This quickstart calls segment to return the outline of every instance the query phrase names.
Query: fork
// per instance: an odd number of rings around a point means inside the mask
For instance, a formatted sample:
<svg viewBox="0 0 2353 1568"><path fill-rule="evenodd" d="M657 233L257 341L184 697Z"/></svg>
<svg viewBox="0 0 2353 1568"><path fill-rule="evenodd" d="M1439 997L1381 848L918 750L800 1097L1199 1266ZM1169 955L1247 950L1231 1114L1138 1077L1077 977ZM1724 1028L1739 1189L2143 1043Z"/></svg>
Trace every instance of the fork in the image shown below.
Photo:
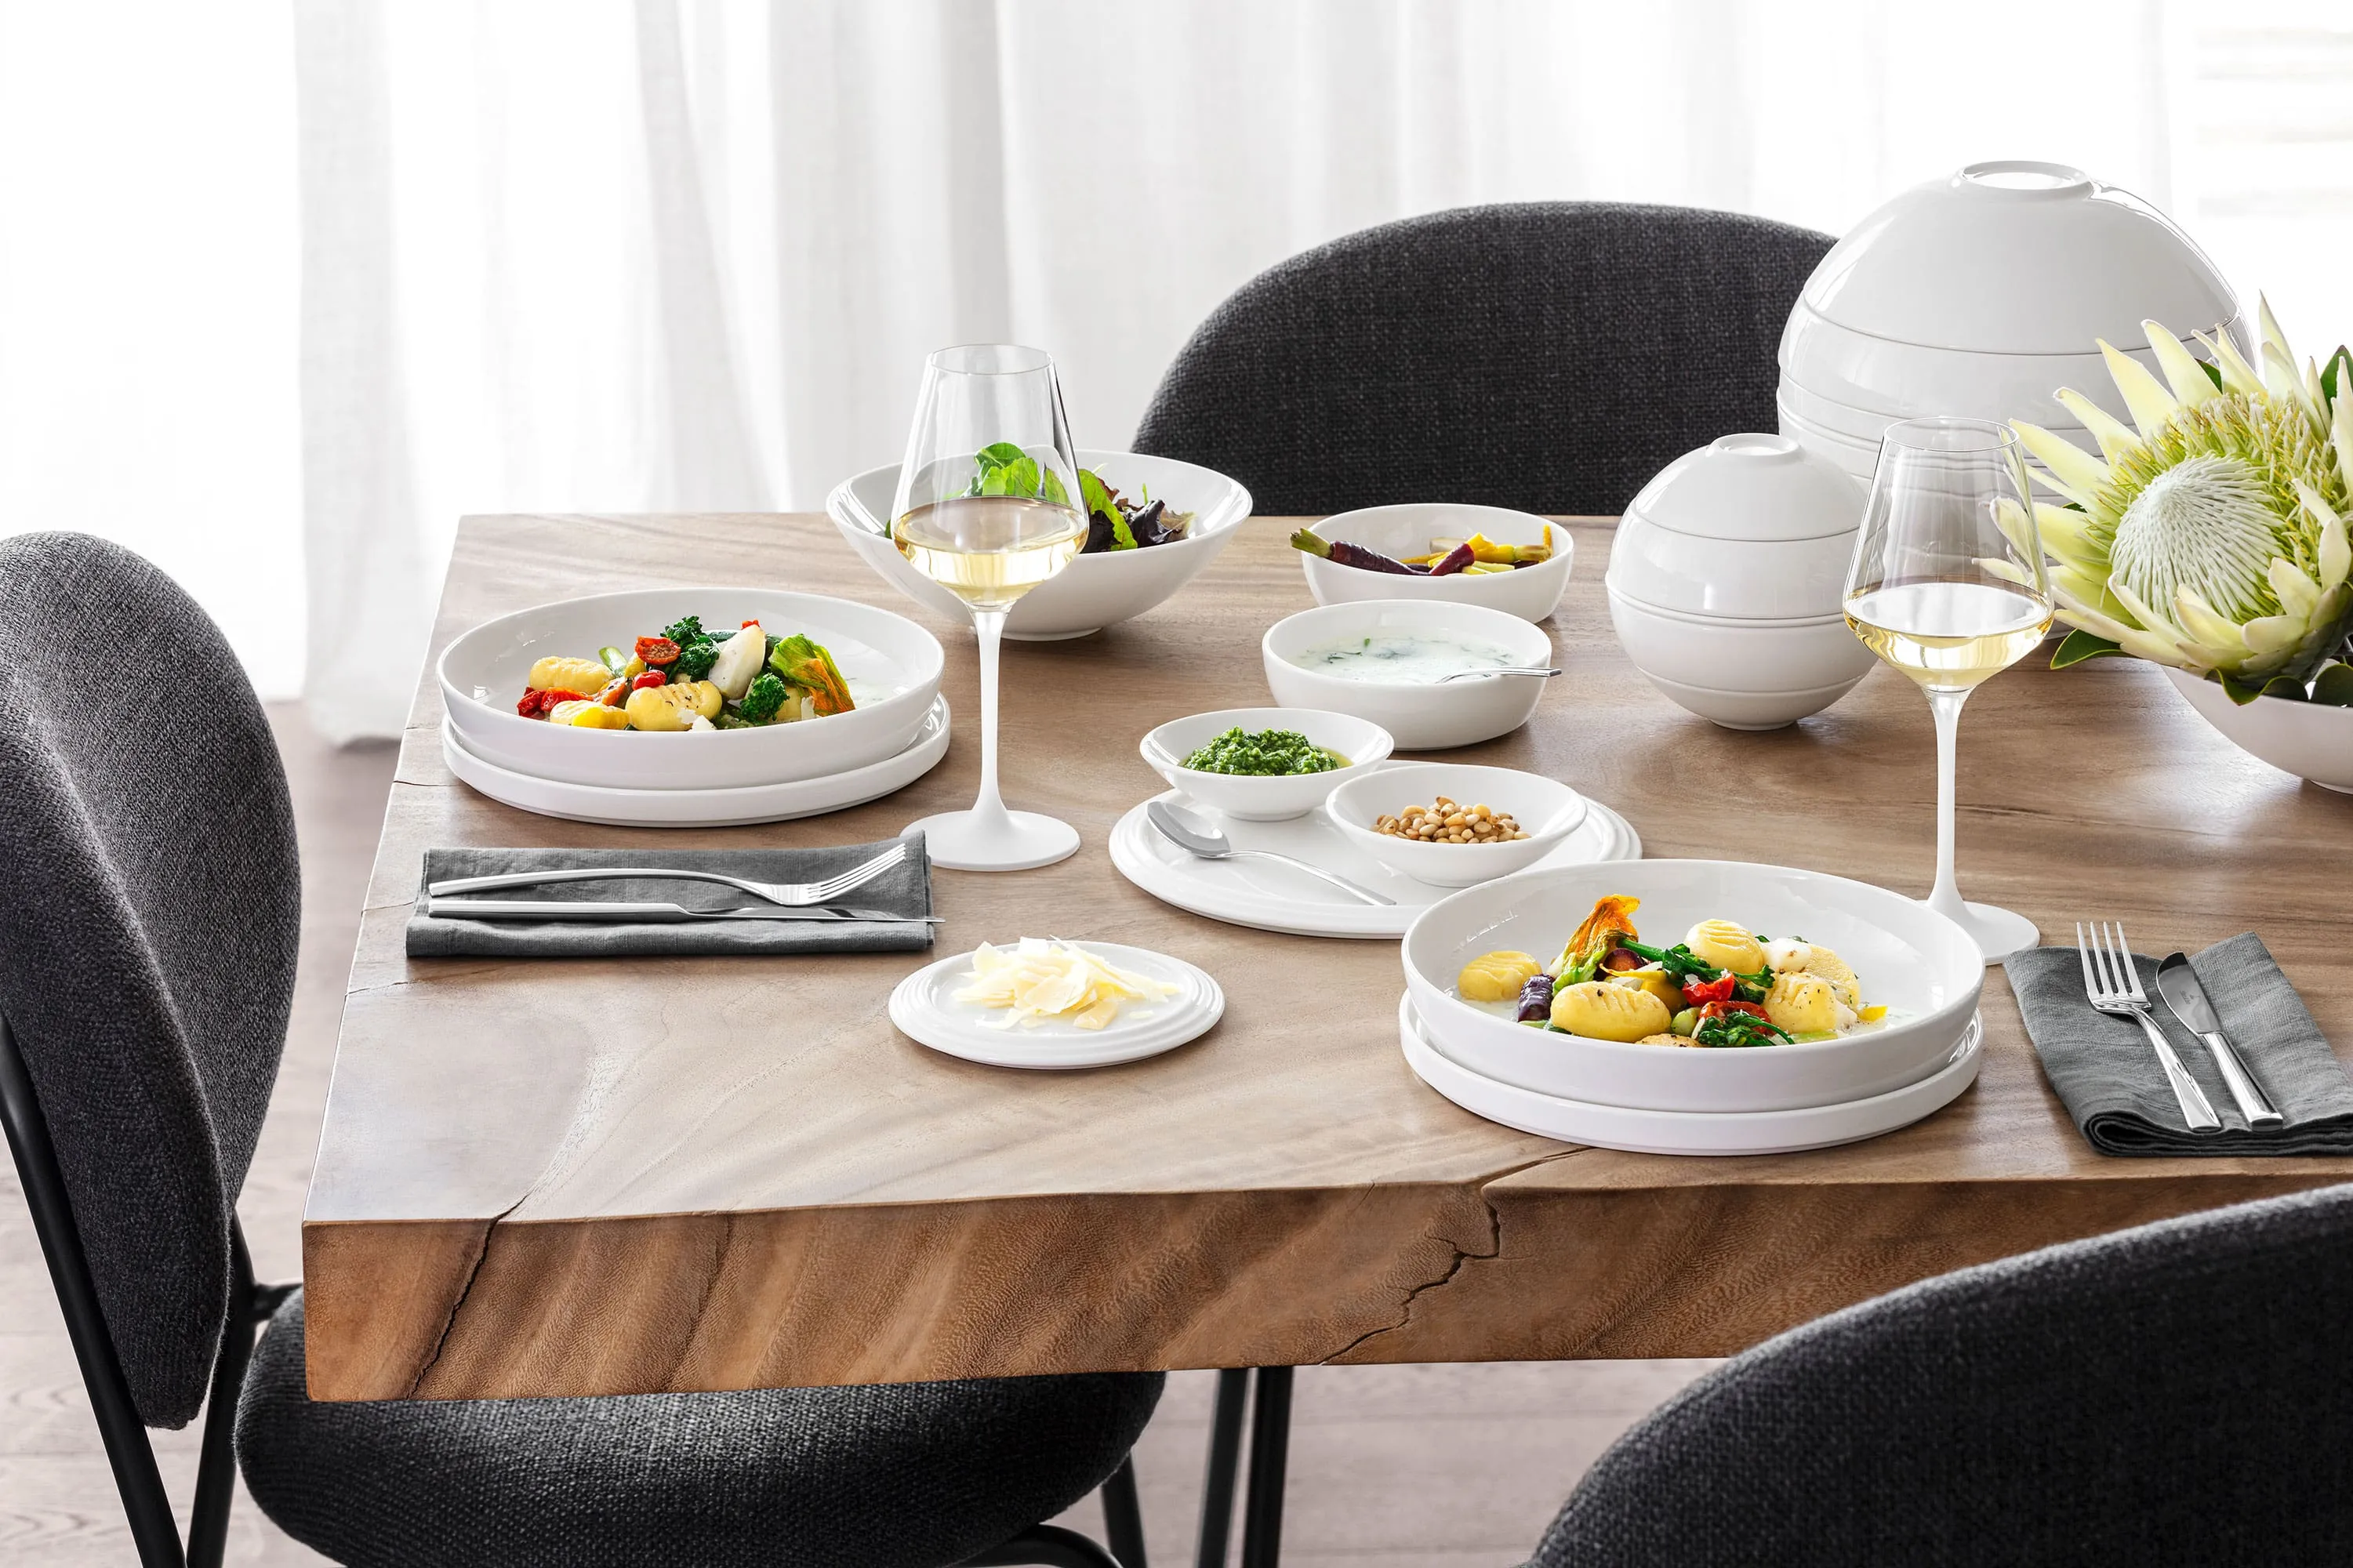
<svg viewBox="0 0 2353 1568"><path fill-rule="evenodd" d="M428 885L427 895L437 897L572 881L655 879L697 880L726 885L781 907L803 907L826 904L867 883L904 861L908 846L902 840L860 866L821 880L805 883L769 884L710 871L661 868L588 868L519 872L448 879Z"/></svg>
<svg viewBox="0 0 2353 1568"><path fill-rule="evenodd" d="M2132 1016L2141 1025L2157 1054L2190 1131L2203 1133L2221 1131L2221 1123L2200 1088L2186 1070L2173 1047L2153 1017L2121 924L2097 923L2087 935L2084 924L2076 922L2077 945L2084 970L2087 998L2094 1009L2105 1014Z"/></svg>

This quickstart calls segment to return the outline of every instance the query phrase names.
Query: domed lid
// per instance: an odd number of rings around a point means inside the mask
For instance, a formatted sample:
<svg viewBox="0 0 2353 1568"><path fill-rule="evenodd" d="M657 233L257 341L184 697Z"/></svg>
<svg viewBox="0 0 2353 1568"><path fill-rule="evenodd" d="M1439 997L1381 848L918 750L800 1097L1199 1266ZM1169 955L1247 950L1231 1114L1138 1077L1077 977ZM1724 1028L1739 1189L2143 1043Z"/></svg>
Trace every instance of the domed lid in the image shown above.
<svg viewBox="0 0 2353 1568"><path fill-rule="evenodd" d="M2101 338L2122 349L2147 345L2141 321L2153 318L2182 337L2231 321L2239 314L2235 295L2214 265L2172 220L2138 198L2065 165L2005 160L1977 164L1902 193L1869 216L1824 256L1800 296L1822 317L1848 329L1906 343L1991 353L2043 354L2083 352Z"/></svg>
<svg viewBox="0 0 2353 1568"><path fill-rule="evenodd" d="M1858 529L1866 498L1854 480L1831 459L1782 435L1746 433L1727 436L1677 458L1646 485L1627 510L1657 526L1696 537L1746 541L1790 541L1848 533Z"/></svg>

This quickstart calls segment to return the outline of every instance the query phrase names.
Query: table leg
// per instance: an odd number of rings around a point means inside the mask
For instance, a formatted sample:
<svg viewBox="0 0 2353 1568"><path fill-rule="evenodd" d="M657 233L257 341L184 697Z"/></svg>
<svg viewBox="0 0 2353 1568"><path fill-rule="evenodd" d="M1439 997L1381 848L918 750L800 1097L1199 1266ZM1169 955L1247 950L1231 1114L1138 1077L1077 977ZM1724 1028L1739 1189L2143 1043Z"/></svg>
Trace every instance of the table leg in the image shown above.
<svg viewBox="0 0 2353 1568"><path fill-rule="evenodd" d="M1241 1568L1278 1568L1293 1373L1293 1367L1260 1368L1253 1406L1248 1495L1245 1506Z"/></svg>
<svg viewBox="0 0 2353 1568"><path fill-rule="evenodd" d="M1226 1568L1250 1373L1247 1369L1229 1369L1219 1372L1203 1488L1203 1496L1196 1557L1196 1568Z"/></svg>

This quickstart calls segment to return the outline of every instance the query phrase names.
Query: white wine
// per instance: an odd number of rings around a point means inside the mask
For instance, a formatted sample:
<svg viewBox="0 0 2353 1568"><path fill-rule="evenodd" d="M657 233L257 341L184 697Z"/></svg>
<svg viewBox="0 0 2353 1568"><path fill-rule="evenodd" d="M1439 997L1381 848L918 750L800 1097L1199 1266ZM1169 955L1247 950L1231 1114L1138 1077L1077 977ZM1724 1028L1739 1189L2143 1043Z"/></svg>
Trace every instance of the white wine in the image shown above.
<svg viewBox="0 0 2353 1568"><path fill-rule="evenodd" d="M897 520L892 539L914 568L978 610L1005 610L1035 586L1058 574L1080 550L1087 536L1087 521L1076 508L1042 500L1004 496L957 497L913 509Z"/></svg>
<svg viewBox="0 0 2353 1568"><path fill-rule="evenodd" d="M2053 610L2046 601L2011 588L1986 583L1926 582L1884 586L1856 595L1845 602L1845 618L1855 634L1877 657L1930 690L1968 690L2021 658L2041 642L2052 622Z"/></svg>

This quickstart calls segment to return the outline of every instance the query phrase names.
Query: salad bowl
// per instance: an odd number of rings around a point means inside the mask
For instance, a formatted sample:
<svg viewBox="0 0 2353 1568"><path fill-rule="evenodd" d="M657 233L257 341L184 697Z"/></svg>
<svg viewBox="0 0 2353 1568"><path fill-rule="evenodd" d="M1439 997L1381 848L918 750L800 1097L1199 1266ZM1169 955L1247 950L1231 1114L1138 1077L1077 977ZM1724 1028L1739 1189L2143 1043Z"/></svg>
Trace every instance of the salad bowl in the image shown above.
<svg viewBox="0 0 2353 1568"><path fill-rule="evenodd" d="M1574 547L1568 530L1535 514L1484 505L1416 503L1361 509L1328 516L1305 531L1324 540L1359 544L1397 560L1430 552L1433 539L1482 535L1499 544L1533 545L1550 542L1551 559L1506 572L1423 576L1373 571L1345 565L1302 552L1300 557L1309 588L1319 605L1377 598L1460 603L1486 606L1538 623L1551 615L1563 596L1571 574Z"/></svg>
<svg viewBox="0 0 2353 1568"><path fill-rule="evenodd" d="M1166 500L1171 510L1192 514L1184 536L1159 545L1079 555L1060 573L1024 595L1009 613L1004 636L1023 640L1058 640L1082 637L1154 608L1177 592L1226 548L1250 510L1250 496L1240 484L1205 468L1171 458L1121 452L1080 450L1078 460L1116 491ZM963 624L970 615L964 604L909 564L887 534L901 466L893 463L845 479L828 495L826 510L839 532L875 572L902 593L928 610Z"/></svg>
<svg viewBox="0 0 2353 1568"><path fill-rule="evenodd" d="M1359 717L1387 729L1402 750L1439 750L1472 744L1516 730L1533 715L1546 683L1543 679L1525 676L1475 677L1440 683L1422 671L1409 679L1347 679L1298 663L1325 649L1358 641L1493 647L1511 667L1546 668L1554 656L1550 638L1540 627L1502 610L1467 604L1378 599L1335 604L1296 613L1275 623L1261 638L1262 664L1273 699L1282 706L1330 710Z"/></svg>
<svg viewBox="0 0 2353 1568"><path fill-rule="evenodd" d="M629 789L708 790L792 783L855 770L902 753L915 741L939 692L944 651L934 635L902 616L849 600L780 590L713 586L651 589L590 596L535 606L482 624L454 639L438 660L437 674L448 723L467 752L482 762L514 773L574 785ZM533 662L552 654L590 658L605 645L625 647L689 614L717 628L755 618L773 634L804 634L830 651L857 705L847 712L756 728L679 735L582 729L520 716L515 710Z"/></svg>
<svg viewBox="0 0 2353 1568"><path fill-rule="evenodd" d="M1733 861L1651 860L1533 870L1458 892L1427 908L1408 931L1400 948L1409 996L1434 1045L1458 1064L1488 1079L1541 1093L1599 1104L1665 1111L1757 1112L1835 1104L1880 1095L1922 1080L1947 1064L1975 1015L1984 968L1980 949L1962 928L1917 901L1868 884L1803 869ZM1535 1028L1460 997L1455 978L1469 960L1495 950L1519 950L1549 963L1599 899L1609 894L1640 899L1634 919L1649 941L1672 944L1702 920L1730 919L1756 931L1825 943L1852 964L1866 999L1890 1006L1886 1021L1836 1038L1734 1049L1621 1043Z"/></svg>
<svg viewBox="0 0 2353 1568"><path fill-rule="evenodd" d="M1293 708L1259 708L1211 711L1173 721L1146 732L1139 743L1140 755L1169 784L1191 800L1235 820L1256 822L1285 821L1313 813L1338 784L1377 770L1389 757L1395 743L1388 731L1376 724L1344 713ZM1236 727L1252 733L1276 729L1303 734L1315 745L1346 762L1342 767L1316 773L1262 775L1210 773L1182 766L1183 760L1215 738Z"/></svg>

